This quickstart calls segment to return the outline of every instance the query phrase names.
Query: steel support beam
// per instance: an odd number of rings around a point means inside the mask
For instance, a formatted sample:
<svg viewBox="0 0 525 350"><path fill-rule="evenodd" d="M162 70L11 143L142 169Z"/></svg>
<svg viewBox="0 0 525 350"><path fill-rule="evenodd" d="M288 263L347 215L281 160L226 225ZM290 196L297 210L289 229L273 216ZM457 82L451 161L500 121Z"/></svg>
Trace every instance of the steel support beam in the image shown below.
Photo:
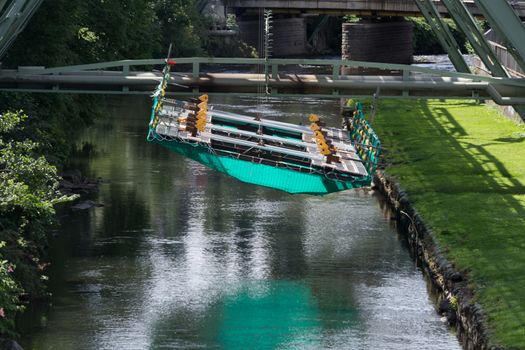
<svg viewBox="0 0 525 350"><path fill-rule="evenodd" d="M520 67L525 71L525 28L521 20L511 6L506 0L475 0L475 2L491 26L502 39L505 46L515 59ZM516 111L525 122L525 106L513 106Z"/></svg>
<svg viewBox="0 0 525 350"><path fill-rule="evenodd" d="M442 46L447 52L454 66L458 72L470 73L470 70L466 62L463 57L459 46L448 27L441 17L437 9L431 0L414 0L423 15L426 19Z"/></svg>
<svg viewBox="0 0 525 350"><path fill-rule="evenodd" d="M514 57L523 70L525 70L525 28L521 20L515 12L510 4L505 0L475 0L476 4L489 22L491 26L502 39L504 41L504 45Z"/></svg>
<svg viewBox="0 0 525 350"><path fill-rule="evenodd" d="M7 0L0 0L0 10L1 12L4 6L7 2Z"/></svg>
<svg viewBox="0 0 525 350"><path fill-rule="evenodd" d="M272 72L281 72L279 66L308 66L332 67L334 72L337 73L337 67L368 68L390 72L397 71L408 76L419 74L440 77L463 78L475 81L482 81L497 84L511 85L520 87L525 86L525 79L511 78L498 78L458 72L447 71L409 65L393 64L361 61L318 59L269 59L268 63L272 68ZM51 68L35 66L19 67L17 72L25 74L58 75L73 73L95 71L105 74L103 71L113 70L117 69L121 71L136 71L141 68L165 64L165 59L143 59L139 60L125 60ZM180 72L191 73L193 69L201 73L201 65L211 66L220 64L223 71L225 66L234 65L237 71L241 65L249 70L266 63L264 59L254 58L225 58L203 57L185 57L183 58L173 58L180 68ZM339 80L339 74L333 74L332 79ZM4 74L0 70L0 77Z"/></svg>
<svg viewBox="0 0 525 350"><path fill-rule="evenodd" d="M480 99L492 99L497 103L503 105L525 105L525 82L513 79L489 78L489 81L475 81L479 79L418 76L342 76L335 80L330 75L294 74L280 74L268 80L269 87L278 91L275 95L299 96L304 95L329 97L333 98L355 96L371 96L380 86L382 98L403 98ZM34 91L54 93L83 93L128 94L150 93L162 78L161 73L139 72L98 71L92 72L81 71L64 74L41 74L37 71L23 73L13 70L3 70L0 76L0 91ZM169 94L195 94L199 92L225 94L258 95L260 86L265 83L265 77L261 74L233 73L206 73L196 77L191 73L177 73L171 76ZM339 94L333 94L334 89Z"/></svg>
<svg viewBox="0 0 525 350"><path fill-rule="evenodd" d="M479 26L474 18L470 13L461 0L442 0L448 11L450 16L466 36L473 48L484 64L495 77L509 77L508 73L498 60L498 58L485 38L482 30Z"/></svg>
<svg viewBox="0 0 525 350"><path fill-rule="evenodd" d="M405 65L342 60L269 59L267 64L272 67L272 75L269 84L278 96L295 96L307 94L311 96L337 98L343 96L371 96L381 85L382 97L411 98L491 99L501 105L525 105L525 79L492 77ZM157 85L161 78L158 73L138 72L137 68L164 64L166 59L145 59L141 60L126 60L74 66L50 68L40 67L20 67L16 70L0 70L0 91L26 91L56 93L87 93L132 94L148 93ZM229 73L212 73L211 66L220 64L222 72L225 65L245 66L250 71L267 63L263 59L241 58L212 58L188 57L175 59L179 67L178 72L172 77L173 87L170 93L181 94L192 94L193 89L216 94L256 94L264 78L262 74ZM370 68L387 71L385 76L343 76L338 75L340 67ZM279 66L320 66L323 73L319 75L285 74L279 71ZM203 63L207 65L206 73L202 73L200 67ZM332 75L325 74L328 67L332 67ZM399 75L392 75L396 70Z"/></svg>
<svg viewBox="0 0 525 350"><path fill-rule="evenodd" d="M0 16L0 59L5 54L10 46L25 27L32 16L41 4L43 0L12 0L6 7ZM1 1L5 4L5 1Z"/></svg>

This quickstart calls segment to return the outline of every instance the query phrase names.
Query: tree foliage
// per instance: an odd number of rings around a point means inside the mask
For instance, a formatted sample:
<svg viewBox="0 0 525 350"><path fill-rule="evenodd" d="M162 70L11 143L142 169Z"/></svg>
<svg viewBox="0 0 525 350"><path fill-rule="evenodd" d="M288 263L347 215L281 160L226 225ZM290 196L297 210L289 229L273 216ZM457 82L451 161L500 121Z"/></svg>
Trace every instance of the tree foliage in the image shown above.
<svg viewBox="0 0 525 350"><path fill-rule="evenodd" d="M161 43L166 46L173 42L174 47L173 56L191 56L202 55L205 53L203 47L207 44L205 31L208 25L208 21L197 12L196 1L180 0L153 0L161 32Z"/></svg>
<svg viewBox="0 0 525 350"><path fill-rule="evenodd" d="M424 55L447 54L439 42L436 36L427 21L422 17L412 17L408 19L414 24L414 53L417 55ZM456 24L450 19L444 19L444 20L461 48L462 52L467 53L468 51L466 43L467 43L465 35L460 31L457 28Z"/></svg>
<svg viewBox="0 0 525 350"><path fill-rule="evenodd" d="M205 55L207 20L197 12L196 0L54 0L44 2L6 56L3 63L8 66L31 65L55 66L88 63L121 59L134 59L158 57L165 52L170 43L174 44L174 56L181 56Z"/></svg>
<svg viewBox="0 0 525 350"><path fill-rule="evenodd" d="M2 252L5 248L6 242L0 240L0 334L13 335L14 322L14 318L17 312L23 309L22 305L20 304L19 297L23 290L13 276L16 267L7 260L4 259Z"/></svg>
<svg viewBox="0 0 525 350"><path fill-rule="evenodd" d="M40 259L47 244L47 229L53 220L55 212L54 205L71 198L62 196L58 191L58 179L56 168L37 152L39 145L33 141L25 138L23 125L28 117L21 112L8 112L0 116L0 334L8 334L12 329L15 314L21 307L19 296L23 293L31 297L41 296L45 291L42 273L44 266Z"/></svg>

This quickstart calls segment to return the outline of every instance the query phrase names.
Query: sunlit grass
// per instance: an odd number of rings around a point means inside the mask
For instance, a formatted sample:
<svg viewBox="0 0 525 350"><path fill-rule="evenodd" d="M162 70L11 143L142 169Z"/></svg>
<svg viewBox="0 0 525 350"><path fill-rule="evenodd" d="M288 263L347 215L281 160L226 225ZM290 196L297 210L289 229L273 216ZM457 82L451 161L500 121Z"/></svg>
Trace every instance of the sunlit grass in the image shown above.
<svg viewBox="0 0 525 350"><path fill-rule="evenodd" d="M525 127L508 120L492 108L474 103L451 101L382 101L374 126L386 149L387 173L395 177L408 193L412 203L432 230L439 245L456 268L466 273L487 315L494 345L525 349Z"/></svg>

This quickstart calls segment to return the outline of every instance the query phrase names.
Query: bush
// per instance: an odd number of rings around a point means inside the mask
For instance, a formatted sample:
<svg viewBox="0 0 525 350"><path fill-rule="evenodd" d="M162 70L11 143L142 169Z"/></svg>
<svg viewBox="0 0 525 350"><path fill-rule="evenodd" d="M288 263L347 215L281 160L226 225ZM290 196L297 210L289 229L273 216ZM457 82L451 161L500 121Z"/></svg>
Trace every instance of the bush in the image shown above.
<svg viewBox="0 0 525 350"><path fill-rule="evenodd" d="M15 266L11 264L6 260L3 259L3 254L0 253L0 334L11 336L13 335L14 319L17 311L19 311L23 308L20 303L19 296L22 292L22 288L20 286L15 280L12 273L15 271ZM5 248L6 242L2 241L0 243L0 252Z"/></svg>
<svg viewBox="0 0 525 350"><path fill-rule="evenodd" d="M72 197L61 196L58 190L58 178L56 170L44 157L37 154L38 143L25 138L23 124L28 117L21 112L7 112L0 116L0 281L0 333L8 335L12 332L14 315L20 308L19 295L25 294L32 298L45 296L45 289L43 272L45 265L40 261L47 243L47 229L53 221L55 213L54 205L71 199Z"/></svg>
<svg viewBox="0 0 525 350"><path fill-rule="evenodd" d="M412 17L407 19L414 24L414 53L417 55L425 55L446 54L446 52L439 42L431 27L423 17ZM448 26L459 45L463 53L467 53L468 51L466 45L466 39L464 34L458 30L454 22L449 19L443 19Z"/></svg>

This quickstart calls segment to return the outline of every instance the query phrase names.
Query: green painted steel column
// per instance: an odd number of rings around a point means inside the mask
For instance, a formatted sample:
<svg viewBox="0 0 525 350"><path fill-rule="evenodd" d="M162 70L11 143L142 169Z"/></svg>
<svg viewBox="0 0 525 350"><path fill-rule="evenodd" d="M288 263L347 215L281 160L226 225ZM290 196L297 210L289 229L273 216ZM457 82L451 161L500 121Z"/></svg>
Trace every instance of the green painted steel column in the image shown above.
<svg viewBox="0 0 525 350"><path fill-rule="evenodd" d="M7 2L7 0L0 0L0 11L2 10L4 6Z"/></svg>
<svg viewBox="0 0 525 350"><path fill-rule="evenodd" d="M442 0L450 15L453 20L466 36L476 53L483 62L485 66L489 69L493 76L498 77L508 77L508 73L500 63L496 55L486 40L482 30L476 22L474 18L467 9L461 0Z"/></svg>
<svg viewBox="0 0 525 350"><path fill-rule="evenodd" d="M13 0L13 2L9 3L1 15L0 22L0 58L5 54L12 43L25 27L32 16L41 4L43 0ZM3 0L2 3L6 4Z"/></svg>
<svg viewBox="0 0 525 350"><path fill-rule="evenodd" d="M470 73L470 70L466 62L463 57L459 46L448 27L441 17L433 2L430 0L415 0L415 2L425 18L433 30L442 46L447 52L453 64L458 72Z"/></svg>
<svg viewBox="0 0 525 350"><path fill-rule="evenodd" d="M511 5L505 0L475 0L476 4L489 22L491 26L502 39L509 52L513 55L519 65L525 70L525 28L521 20L515 12Z"/></svg>
<svg viewBox="0 0 525 350"><path fill-rule="evenodd" d="M525 28L521 20L512 7L506 0L475 0L475 2L491 26L502 39L508 50L513 56L522 69L525 70ZM513 106L515 110L525 122L525 107L521 106Z"/></svg>

